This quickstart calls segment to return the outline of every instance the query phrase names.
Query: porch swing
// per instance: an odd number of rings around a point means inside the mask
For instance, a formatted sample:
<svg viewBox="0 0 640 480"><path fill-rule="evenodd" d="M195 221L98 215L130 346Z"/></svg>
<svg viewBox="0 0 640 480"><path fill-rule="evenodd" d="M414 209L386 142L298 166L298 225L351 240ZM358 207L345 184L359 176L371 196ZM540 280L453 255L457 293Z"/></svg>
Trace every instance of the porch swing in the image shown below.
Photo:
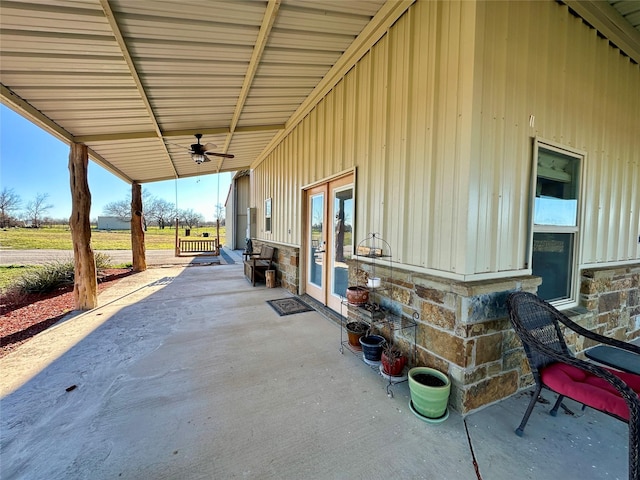
<svg viewBox="0 0 640 480"><path fill-rule="evenodd" d="M179 219L176 215L175 224L175 256L178 257L184 253L189 254L194 254L198 253L213 256L220 256L220 220L216 217L216 236L212 238L208 237L208 233L204 233L202 238L180 238L179 233ZM176 178L175 185L176 209L178 204L178 187ZM219 205L219 190L220 186L219 179L219 173L217 173L218 179L217 197L218 201L215 205ZM189 236L189 229L184 237Z"/></svg>
<svg viewBox="0 0 640 480"><path fill-rule="evenodd" d="M176 228L175 255L176 257L180 256L184 253L192 254L195 253L201 253L208 254L212 256L220 256L219 230L219 220L216 220L216 237L210 238L205 237L196 239L192 238L187 239L179 237L179 219L176 217Z"/></svg>

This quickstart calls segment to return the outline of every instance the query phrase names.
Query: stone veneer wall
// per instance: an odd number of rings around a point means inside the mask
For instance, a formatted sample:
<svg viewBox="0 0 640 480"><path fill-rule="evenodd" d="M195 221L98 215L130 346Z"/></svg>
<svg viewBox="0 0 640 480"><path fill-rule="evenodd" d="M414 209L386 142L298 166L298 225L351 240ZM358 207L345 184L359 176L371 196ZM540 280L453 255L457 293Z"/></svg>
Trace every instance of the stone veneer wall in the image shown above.
<svg viewBox="0 0 640 480"><path fill-rule="evenodd" d="M286 289L292 293L297 294L299 286L299 248L279 244L257 241L253 241L254 250L259 250L263 244L273 246L275 250L275 265L277 285Z"/></svg>
<svg viewBox="0 0 640 480"><path fill-rule="evenodd" d="M505 303L507 295L512 291L521 290L536 292L541 278L528 276L473 282L460 282L389 267L376 263L375 275L382 278L382 286L372 299L397 314L409 317L416 311L420 315L416 332L417 365L430 366L448 374L452 382L451 405L463 415L507 397L531 385L533 380L522 346L509 323ZM590 328L625 339L640 337L639 274L640 265L623 269L591 270L583 272L582 289L586 308L577 308L567 313L573 319ZM349 283L363 285L372 270L371 264L349 261ZM387 337L393 336L395 342L407 352L412 343L411 331L382 329L381 333ZM576 338L568 336L569 345L579 352L590 345L576 343ZM357 309L349 307L349 317L357 317Z"/></svg>
<svg viewBox="0 0 640 480"><path fill-rule="evenodd" d="M581 283L579 303L578 307L563 311L571 320L590 330L605 336L625 341L630 341L640 337L640 264L615 268L589 269L581 271ZM567 343L572 352L579 358L585 359L584 351L597 344L593 340L582 337L565 327L563 331ZM524 359L518 370L520 376L519 381L521 388L525 388L534 383L532 375L523 353L519 354ZM518 342L508 354L522 352Z"/></svg>
<svg viewBox="0 0 640 480"><path fill-rule="evenodd" d="M582 271L581 292L581 303L587 311L591 312L593 317L592 323L589 328L601 334L625 341L630 341L640 337L640 264L616 268L590 269ZM578 350L583 350L593 345L582 345Z"/></svg>

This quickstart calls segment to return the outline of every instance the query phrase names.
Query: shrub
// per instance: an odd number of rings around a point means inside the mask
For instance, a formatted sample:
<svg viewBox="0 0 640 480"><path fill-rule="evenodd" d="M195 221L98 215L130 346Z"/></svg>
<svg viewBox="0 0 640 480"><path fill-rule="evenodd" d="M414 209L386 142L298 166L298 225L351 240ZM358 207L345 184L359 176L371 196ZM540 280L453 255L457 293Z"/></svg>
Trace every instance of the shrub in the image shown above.
<svg viewBox="0 0 640 480"><path fill-rule="evenodd" d="M56 261L45 264L40 268L34 271L28 272L16 281L16 285L25 293L46 293L52 291L61 286L73 283L74 273L74 265L73 261Z"/></svg>
<svg viewBox="0 0 640 480"><path fill-rule="evenodd" d="M94 255L97 271L109 268L112 268L113 263L113 259L108 255L97 251Z"/></svg>
<svg viewBox="0 0 640 480"><path fill-rule="evenodd" d="M19 290L25 293L48 293L62 286L73 284L74 278L74 260L71 259L63 261L57 261L46 263L40 268L26 273L17 279L16 285ZM112 258L106 254L97 252L94 256L96 264L97 271L104 269L109 268L113 262Z"/></svg>
<svg viewBox="0 0 640 480"><path fill-rule="evenodd" d="M2 292L0 296L0 307L3 307L7 305L21 304L26 297L26 293L18 286L14 283ZM2 313L3 308L0 308L0 313Z"/></svg>

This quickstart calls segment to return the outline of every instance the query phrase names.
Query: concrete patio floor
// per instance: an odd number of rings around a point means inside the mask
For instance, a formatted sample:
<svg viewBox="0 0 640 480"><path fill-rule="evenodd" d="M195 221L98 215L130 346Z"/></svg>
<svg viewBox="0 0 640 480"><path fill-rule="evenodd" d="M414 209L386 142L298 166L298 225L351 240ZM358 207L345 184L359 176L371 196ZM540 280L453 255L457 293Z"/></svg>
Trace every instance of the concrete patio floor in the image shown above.
<svg viewBox="0 0 640 480"><path fill-rule="evenodd" d="M513 433L529 401L525 392L462 418L453 410L448 420L438 425L425 424L408 410L409 392L406 383L393 386L394 398L386 396L386 381L351 352L340 353L340 327L315 311L280 317L265 301L290 296L285 290L251 286L243 276L241 262L236 252L227 252L227 259L214 266L152 268L126 278L100 295L100 307L62 321L0 360L2 375L0 409L0 478L7 479L389 479L501 480L506 479L627 479L628 435L627 425L590 409L573 417L564 413L555 418L548 415L549 405L537 405L522 439Z"/></svg>

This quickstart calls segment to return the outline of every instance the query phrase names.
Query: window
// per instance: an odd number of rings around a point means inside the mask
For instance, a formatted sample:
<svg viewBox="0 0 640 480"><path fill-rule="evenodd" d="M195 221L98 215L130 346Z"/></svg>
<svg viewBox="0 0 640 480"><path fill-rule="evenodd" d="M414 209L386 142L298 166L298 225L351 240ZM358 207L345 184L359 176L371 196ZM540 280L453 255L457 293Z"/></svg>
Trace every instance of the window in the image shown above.
<svg viewBox="0 0 640 480"><path fill-rule="evenodd" d="M271 217L271 198L265 200L265 232L271 232L272 230Z"/></svg>
<svg viewBox="0 0 640 480"><path fill-rule="evenodd" d="M577 245L579 230L579 217L581 166L583 158L580 154L537 142L534 150L536 158L534 178L535 180L533 205L531 262L533 275L542 277L542 284L538 290L538 296L555 304L567 304L576 301L577 289L576 273L577 267Z"/></svg>

